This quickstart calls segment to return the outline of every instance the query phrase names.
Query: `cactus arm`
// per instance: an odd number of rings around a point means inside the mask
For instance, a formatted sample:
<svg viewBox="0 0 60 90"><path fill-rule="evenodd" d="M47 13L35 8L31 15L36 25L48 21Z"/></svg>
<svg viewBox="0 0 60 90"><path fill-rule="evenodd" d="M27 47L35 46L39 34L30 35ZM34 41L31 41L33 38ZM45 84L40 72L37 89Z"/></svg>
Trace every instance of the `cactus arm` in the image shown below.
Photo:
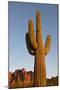
<svg viewBox="0 0 60 90"><path fill-rule="evenodd" d="M34 25L32 20L30 20L28 24L29 32L29 36L31 45L33 49L36 49L37 47L36 36L34 32Z"/></svg>
<svg viewBox="0 0 60 90"><path fill-rule="evenodd" d="M31 46L29 38L29 34L27 32L26 34L26 44L28 51L31 55L35 55L35 53L34 49L31 48Z"/></svg>
<svg viewBox="0 0 60 90"><path fill-rule="evenodd" d="M40 49L41 50L44 48L43 41L42 28L42 21L41 17L42 19L41 14L38 10L37 12L36 15L36 39L38 46Z"/></svg>
<svg viewBox="0 0 60 90"><path fill-rule="evenodd" d="M46 40L45 47L45 55L47 55L50 50L51 44L51 37L52 36L48 35Z"/></svg>
<svg viewBox="0 0 60 90"><path fill-rule="evenodd" d="M42 35L42 25L41 14L39 11L37 11L36 16L36 30L37 32L41 32Z"/></svg>

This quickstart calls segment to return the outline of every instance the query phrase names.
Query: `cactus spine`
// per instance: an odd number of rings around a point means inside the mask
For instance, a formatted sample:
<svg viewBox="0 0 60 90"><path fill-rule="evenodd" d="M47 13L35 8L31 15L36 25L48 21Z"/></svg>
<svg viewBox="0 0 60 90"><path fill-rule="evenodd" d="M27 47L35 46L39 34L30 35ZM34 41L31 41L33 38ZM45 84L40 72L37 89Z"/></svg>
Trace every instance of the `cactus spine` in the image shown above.
<svg viewBox="0 0 60 90"><path fill-rule="evenodd" d="M29 20L28 26L28 30L29 30L27 34L26 32L26 41L28 50L30 54L35 56L34 70L34 86L46 86L46 72L45 59L45 55L47 55L50 49L51 40L51 36L49 35L48 34L47 38L45 45L45 48L43 42L42 29L42 21L41 23L42 19L41 21L41 15L39 11L37 11L36 16L36 34L35 36L34 29L34 24L32 20Z"/></svg>

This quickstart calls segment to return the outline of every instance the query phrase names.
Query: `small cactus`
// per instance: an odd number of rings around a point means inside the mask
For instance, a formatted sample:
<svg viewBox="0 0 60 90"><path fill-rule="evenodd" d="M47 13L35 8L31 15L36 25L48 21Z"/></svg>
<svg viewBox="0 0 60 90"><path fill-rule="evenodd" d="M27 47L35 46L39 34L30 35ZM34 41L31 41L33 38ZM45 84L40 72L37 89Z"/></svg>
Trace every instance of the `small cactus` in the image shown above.
<svg viewBox="0 0 60 90"><path fill-rule="evenodd" d="M34 70L34 86L46 86L46 72L45 59L45 55L47 55L50 49L51 41L51 36L49 35L48 34L47 38L45 45L45 48L43 42L42 29L42 24L41 20L42 22L41 17L41 13L38 11L37 10L36 17L36 35L35 37L34 29L34 25L33 20L29 20L28 25L28 32L26 34L26 42L28 50L30 54L35 56Z"/></svg>

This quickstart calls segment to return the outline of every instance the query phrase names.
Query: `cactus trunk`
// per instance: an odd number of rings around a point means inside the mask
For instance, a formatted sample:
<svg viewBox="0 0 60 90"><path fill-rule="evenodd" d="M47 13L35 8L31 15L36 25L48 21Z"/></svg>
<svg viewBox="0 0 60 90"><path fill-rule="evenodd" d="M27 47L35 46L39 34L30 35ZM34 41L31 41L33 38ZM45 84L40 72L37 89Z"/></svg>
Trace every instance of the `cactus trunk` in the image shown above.
<svg viewBox="0 0 60 90"><path fill-rule="evenodd" d="M38 47L35 54L35 58L34 71L34 86L46 86L46 71L45 62L44 51L41 52ZM42 54L41 55L41 53L42 53Z"/></svg>
<svg viewBox="0 0 60 90"><path fill-rule="evenodd" d="M41 16L39 15L39 11L36 16L36 38L37 46L38 46L35 53L35 59L34 72L34 85L37 86L46 86L46 73L45 60L45 56L44 49L43 40L42 33L42 29Z"/></svg>

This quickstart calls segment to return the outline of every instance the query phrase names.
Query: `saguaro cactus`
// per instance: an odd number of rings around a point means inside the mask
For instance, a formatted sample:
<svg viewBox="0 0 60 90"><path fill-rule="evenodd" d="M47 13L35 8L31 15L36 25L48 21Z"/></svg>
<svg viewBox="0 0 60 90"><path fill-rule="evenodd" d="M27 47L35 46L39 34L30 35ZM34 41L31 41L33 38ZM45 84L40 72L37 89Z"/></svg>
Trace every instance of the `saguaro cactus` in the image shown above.
<svg viewBox="0 0 60 90"><path fill-rule="evenodd" d="M48 34L47 39L44 47L43 41L42 30L42 26L41 13L38 11L37 10L36 17L36 34L35 36L34 29L34 25L33 20L29 20L28 25L28 32L26 34L26 41L28 50L30 54L35 56L34 70L34 86L46 86L46 72L45 59L45 55L47 55L50 49L51 40L51 36L49 35Z"/></svg>

